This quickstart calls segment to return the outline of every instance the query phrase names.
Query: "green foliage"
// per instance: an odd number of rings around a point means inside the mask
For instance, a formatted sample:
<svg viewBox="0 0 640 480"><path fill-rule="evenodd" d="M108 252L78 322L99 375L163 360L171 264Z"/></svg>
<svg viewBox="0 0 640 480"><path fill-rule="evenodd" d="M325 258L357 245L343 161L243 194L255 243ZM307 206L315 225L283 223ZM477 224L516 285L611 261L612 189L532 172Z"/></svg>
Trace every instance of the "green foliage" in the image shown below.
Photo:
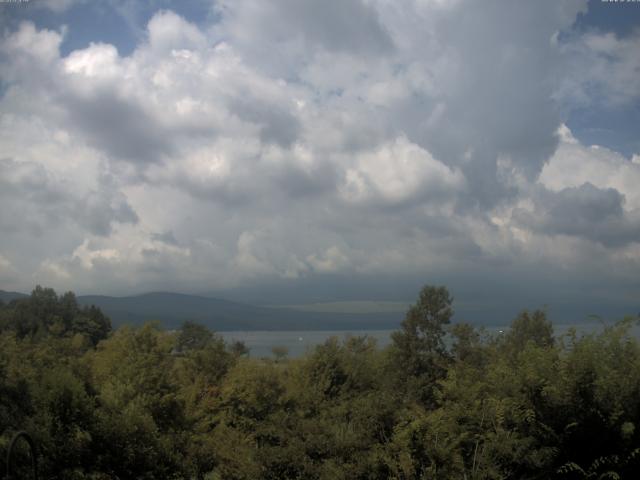
<svg viewBox="0 0 640 480"><path fill-rule="evenodd" d="M574 331L557 340L543 311L520 313L506 333L492 336L467 324L452 325L450 349L445 342L445 329L452 315L452 300L445 287L425 287L388 348L382 350L368 337L331 338L301 358L288 358L284 349L273 349L275 358L253 359L243 345L226 345L222 338L200 325L187 321L178 332L163 331L156 323L110 332L108 319L97 309L79 307L72 292L58 297L53 290L37 287L29 298L0 306L0 458L4 458L12 433L24 429L32 435L41 453L40 472L42 478L89 479L126 478L373 480L378 479L636 479L640 466L640 344L630 331L634 324L629 318L598 333L580 336Z"/></svg>
<svg viewBox="0 0 640 480"><path fill-rule="evenodd" d="M531 314L527 311L521 312L516 319L514 319L509 330L504 337L504 346L510 356L515 356L531 343L539 347L549 347L553 345L554 341L552 324L546 317L546 313L540 310L536 310Z"/></svg>
<svg viewBox="0 0 640 480"><path fill-rule="evenodd" d="M37 286L28 298L15 300L0 309L0 331L12 331L20 338L28 337L34 339L38 339L46 337L71 337L78 335L86 337L87 342L95 346L101 340L105 339L111 330L110 319L103 314L100 309L94 306L80 308L74 294L70 291L59 297L53 289Z"/></svg>
<svg viewBox="0 0 640 480"><path fill-rule="evenodd" d="M214 338L213 334L204 326L192 321L186 321L183 324L176 342L176 349L180 352L184 352L192 350L201 350L210 344Z"/></svg>
<svg viewBox="0 0 640 480"><path fill-rule="evenodd" d="M446 287L425 286L420 293L418 302L409 309L399 331L392 333L393 347L390 354L394 364L393 368L398 374L396 388L404 389L406 394L428 405L434 405L436 381L445 376L449 357L444 344L445 326L449 324L453 313L452 304L453 300Z"/></svg>

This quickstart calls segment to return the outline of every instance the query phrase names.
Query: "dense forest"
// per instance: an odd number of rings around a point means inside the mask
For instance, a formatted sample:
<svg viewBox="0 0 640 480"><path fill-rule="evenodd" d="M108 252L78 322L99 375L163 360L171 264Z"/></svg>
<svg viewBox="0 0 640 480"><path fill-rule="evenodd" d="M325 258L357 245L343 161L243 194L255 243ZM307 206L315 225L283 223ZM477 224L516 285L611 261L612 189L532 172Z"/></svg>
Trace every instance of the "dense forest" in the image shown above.
<svg viewBox="0 0 640 480"><path fill-rule="evenodd" d="M629 331L637 320L630 317L590 335L573 331L556 338L544 311L522 312L505 332L491 335L468 324L452 324L452 298L445 287L425 286L388 347L381 349L368 337L332 338L300 358L288 358L286 350L274 348L273 358L251 358L242 344L230 345L201 325L186 321L180 330L165 331L156 322L112 331L109 319L96 307L79 307L73 292L58 296L53 290L37 287L29 297L0 305L0 458L4 459L12 435L21 429L29 433L37 447L40 478L51 479L415 479L592 479L640 478L640 343Z"/></svg>

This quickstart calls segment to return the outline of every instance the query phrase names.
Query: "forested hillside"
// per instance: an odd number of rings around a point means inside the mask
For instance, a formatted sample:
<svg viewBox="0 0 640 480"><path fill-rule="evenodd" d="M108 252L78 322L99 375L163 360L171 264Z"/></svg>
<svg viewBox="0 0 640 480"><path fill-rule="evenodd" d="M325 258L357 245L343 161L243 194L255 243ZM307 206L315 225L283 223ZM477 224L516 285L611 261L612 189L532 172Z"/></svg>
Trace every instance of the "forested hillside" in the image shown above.
<svg viewBox="0 0 640 480"><path fill-rule="evenodd" d="M151 319L160 321L166 329L177 329L186 320L198 322L216 331L333 330L391 329L397 328L403 315L397 311L377 311L372 313L346 312L305 311L285 308L257 306L214 298L165 292L156 292L139 295L119 297L96 295L75 296L78 306L96 306L110 318L113 326L130 325L140 326ZM0 290L0 301L7 303L15 299L27 298L25 294Z"/></svg>
<svg viewBox="0 0 640 480"><path fill-rule="evenodd" d="M252 330L299 330L346 329L385 329L398 328L402 315L396 312L378 312L368 315L352 313L301 312L285 308L264 307L206 297L163 292L157 292L127 297L114 297L91 295L78 297L78 303L82 305L96 305L111 318L114 325L141 325L150 319L159 320L167 328L177 328L186 320L195 321L217 331Z"/></svg>
<svg viewBox="0 0 640 480"><path fill-rule="evenodd" d="M72 292L59 296L51 289L36 288L30 297L0 305L0 458L5 459L9 440L17 430L26 430L33 438L38 450L40 478L96 479L438 479L637 478L640 462L640 343L628 332L636 319L628 318L595 334L579 336L575 331L557 339L543 311L522 312L504 334L490 335L467 324L450 324L453 302L446 288L426 286L387 349L379 349L370 338L331 339L301 359L288 359L285 351L274 351L273 358L249 358L242 344L228 345L217 335L197 323L186 322L179 331L164 331L158 324L112 329L109 319L97 308L79 306Z"/></svg>

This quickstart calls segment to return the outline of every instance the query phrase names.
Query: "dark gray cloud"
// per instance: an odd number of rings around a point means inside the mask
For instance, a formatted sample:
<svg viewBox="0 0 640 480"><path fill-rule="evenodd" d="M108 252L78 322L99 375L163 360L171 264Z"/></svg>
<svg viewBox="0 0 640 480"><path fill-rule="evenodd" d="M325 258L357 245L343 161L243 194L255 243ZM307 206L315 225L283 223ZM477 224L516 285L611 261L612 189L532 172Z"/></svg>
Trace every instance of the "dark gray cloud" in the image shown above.
<svg viewBox="0 0 640 480"><path fill-rule="evenodd" d="M129 223L136 224L138 217L123 195L109 188L108 182L104 182L99 190L78 191L77 187L63 178L53 176L42 165L31 162L20 162L10 159L0 159L0 196L3 206L0 216L0 222L3 232L12 232L17 233L21 230L40 236L53 229L63 229L70 223L77 223L95 235L106 236L110 234L115 223Z"/></svg>
<svg viewBox="0 0 640 480"><path fill-rule="evenodd" d="M381 22L377 12L373 5L359 0L329 0L321 3L311 0L277 0L270 2L262 2L258 0L240 0L242 1L220 2L218 7L229 28L225 31L234 36L237 43L244 43L252 49L273 49L282 44L297 42L307 51L319 48L330 52L354 55L376 56L388 54L394 49L393 41ZM274 50L271 54L275 61L281 53Z"/></svg>
<svg viewBox="0 0 640 480"><path fill-rule="evenodd" d="M75 217L72 213L72 218L83 225L91 232L96 235L107 236L111 233L114 223L127 223L134 224L138 222L139 218L122 194L105 191L90 192L82 198L78 200L73 199L72 204L77 205Z"/></svg>
<svg viewBox="0 0 640 480"><path fill-rule="evenodd" d="M589 239L607 246L620 246L640 240L640 215L636 212L625 212L623 208L624 196L614 188L600 189L588 182L579 187L566 188L556 192L546 190L539 193L534 210L530 212L522 209L516 209L513 214L514 218L519 224L536 232L551 235L567 235Z"/></svg>
<svg viewBox="0 0 640 480"><path fill-rule="evenodd" d="M301 36L311 43L318 43L328 50L359 55L377 55L389 53L393 48L393 43L390 37L381 24L375 9L360 0L329 0L321 3L311 0L278 0L273 3L276 15L280 16L282 23L277 25L282 31L273 33L281 37L284 30Z"/></svg>
<svg viewBox="0 0 640 480"><path fill-rule="evenodd" d="M300 132L300 122L286 107L275 104L269 104L262 100L253 96L249 95L242 98L238 98L234 99L230 102L229 109L231 113L236 115L244 121L258 125L260 129L260 140L265 143L270 143L274 142L283 147L289 147L299 138Z"/></svg>
<svg viewBox="0 0 640 480"><path fill-rule="evenodd" d="M120 94L109 87L92 92L85 96L68 92L58 100L64 105L72 129L82 132L92 145L101 150L114 159L141 164L162 162L165 157L175 152L171 135L153 115L147 112L134 100L125 98Z"/></svg>
<svg viewBox="0 0 640 480"><path fill-rule="evenodd" d="M3 201L3 207L0 213L0 220L3 232L25 230L40 235L45 231L61 221L61 212L55 206L66 203L67 195L62 187L51 182L44 168L37 164L21 164L6 158L0 160L0 195Z"/></svg>
<svg viewBox="0 0 640 480"><path fill-rule="evenodd" d="M167 244L177 246L178 242L175 237L173 231L169 230L162 233L156 233L152 234L151 238L155 241L159 241Z"/></svg>
<svg viewBox="0 0 640 480"><path fill-rule="evenodd" d="M280 187L281 191L288 197L294 199L310 196L315 197L321 194L332 194L335 190L339 180L338 173L333 165L326 163L317 163L311 168L304 168L300 166L291 165L283 166L269 173L273 178L274 184Z"/></svg>

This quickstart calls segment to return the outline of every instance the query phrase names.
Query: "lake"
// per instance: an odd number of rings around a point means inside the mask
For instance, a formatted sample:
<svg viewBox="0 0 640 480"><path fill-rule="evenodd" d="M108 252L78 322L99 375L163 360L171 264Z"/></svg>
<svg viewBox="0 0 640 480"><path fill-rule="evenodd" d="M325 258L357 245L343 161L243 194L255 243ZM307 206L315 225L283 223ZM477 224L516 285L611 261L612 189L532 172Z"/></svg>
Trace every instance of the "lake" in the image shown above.
<svg viewBox="0 0 640 480"><path fill-rule="evenodd" d="M260 357L273 356L272 348L277 346L286 347L289 352L289 357L296 357L301 356L316 346L325 342L328 338L335 336L342 340L349 336L368 336L376 339L378 347L383 347L389 344L392 330L330 331L240 331L218 332L227 342L242 341L250 350L250 357Z"/></svg>
<svg viewBox="0 0 640 480"><path fill-rule="evenodd" d="M238 331L218 332L227 342L242 341L250 350L250 356L256 358L273 356L272 347L287 347L290 357L300 357L317 345L324 343L328 338L335 336L342 340L350 336L367 336L375 339L379 348L387 346L391 341L391 333L396 330L357 330L349 331L339 330L305 331ZM602 324L598 322L590 322L578 324L554 324L555 337L565 334L569 328L574 327L581 333L590 333L603 329ZM497 333L508 330L508 326L484 326L489 333ZM640 328L636 325L632 330L635 336L640 337Z"/></svg>

